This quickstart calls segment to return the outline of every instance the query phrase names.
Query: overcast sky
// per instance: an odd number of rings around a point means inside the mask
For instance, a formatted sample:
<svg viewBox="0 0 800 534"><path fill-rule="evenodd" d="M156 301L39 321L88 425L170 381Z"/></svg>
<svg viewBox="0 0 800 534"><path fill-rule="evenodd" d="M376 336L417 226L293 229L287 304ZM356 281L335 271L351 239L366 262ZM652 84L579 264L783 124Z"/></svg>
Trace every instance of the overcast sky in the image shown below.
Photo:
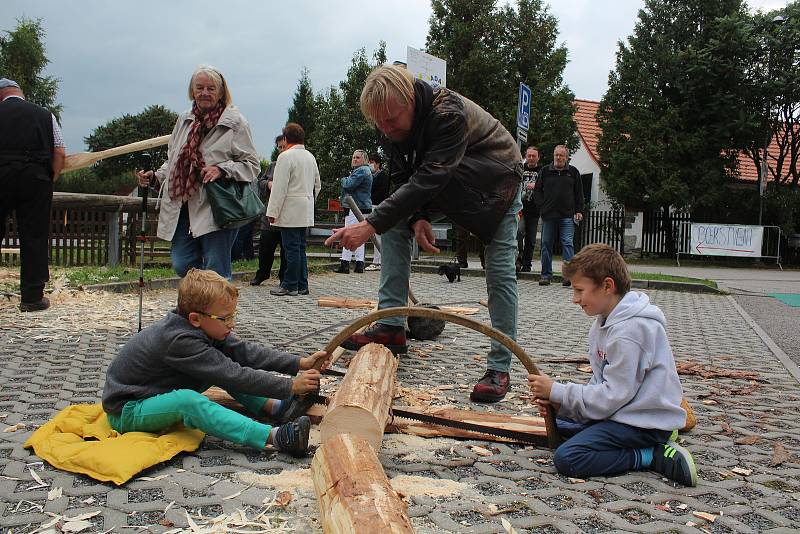
<svg viewBox="0 0 800 534"><path fill-rule="evenodd" d="M315 92L343 80L354 51L363 46L371 54L381 40L386 41L388 60L405 60L407 47L424 48L431 8L428 0L296 0L289 2L229 0L222 1L154 0L121 1L93 0L2 0L0 31L13 30L19 17L42 18L47 54L51 62L44 73L61 79L58 99L64 106L62 121L68 154L85 150L83 139L92 129L126 113L136 114L150 104L160 104L179 112L189 107L186 93L190 74L198 64L211 64L223 72L233 92L234 101L251 124L256 146L263 158L270 155L273 140L285 122L302 67L308 67ZM550 9L559 21L559 42L565 43L570 55L564 79L578 98L599 100L605 91L609 71L613 68L617 43L631 34L644 0L560 0L550 2ZM787 5L785 0L749 0L750 7L768 10Z"/></svg>

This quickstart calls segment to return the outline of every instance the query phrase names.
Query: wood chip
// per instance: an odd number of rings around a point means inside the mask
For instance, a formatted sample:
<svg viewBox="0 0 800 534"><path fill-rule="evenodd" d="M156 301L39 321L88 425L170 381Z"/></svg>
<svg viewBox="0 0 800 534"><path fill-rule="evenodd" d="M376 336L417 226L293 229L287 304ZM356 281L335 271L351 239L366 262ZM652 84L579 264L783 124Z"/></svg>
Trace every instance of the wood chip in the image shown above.
<svg viewBox="0 0 800 534"><path fill-rule="evenodd" d="M745 437L739 438L734 441L735 444L740 445L752 445L761 440L762 438L756 435L751 435Z"/></svg>
<svg viewBox="0 0 800 534"><path fill-rule="evenodd" d="M60 487L54 487L48 492L47 496L47 500L50 501L60 498L62 495L63 489Z"/></svg>
<svg viewBox="0 0 800 534"><path fill-rule="evenodd" d="M692 515L698 518L703 519L712 523L716 520L717 516L716 515L705 512L694 511L693 510Z"/></svg>
<svg viewBox="0 0 800 534"><path fill-rule="evenodd" d="M15 432L18 430L24 429L26 425L23 423L17 423L17 424L6 427L2 432L6 433Z"/></svg>
<svg viewBox="0 0 800 534"><path fill-rule="evenodd" d="M518 532L514 529L512 524L505 518L501 518L501 523L506 533L507 534L518 534Z"/></svg>
<svg viewBox="0 0 800 534"><path fill-rule="evenodd" d="M275 504L279 507L284 508L292 501L293 495L290 491L283 491L278 493L275 500Z"/></svg>
<svg viewBox="0 0 800 534"><path fill-rule="evenodd" d="M491 456L494 454L489 450L479 446L469 446L470 449L477 454L477 455L486 457L487 456Z"/></svg>
<svg viewBox="0 0 800 534"><path fill-rule="evenodd" d="M773 442L773 455L769 465L771 467L775 467L790 459L791 459L792 455L787 452L785 448L781 443L777 442Z"/></svg>
<svg viewBox="0 0 800 534"><path fill-rule="evenodd" d="M587 481L586 480L579 478L566 477L571 484L577 484L584 483Z"/></svg>
<svg viewBox="0 0 800 534"><path fill-rule="evenodd" d="M734 467L731 471L735 473L740 475L747 476L751 475L753 471L752 469L747 469L739 467Z"/></svg>
<svg viewBox="0 0 800 534"><path fill-rule="evenodd" d="M577 368L578 371L585 373L589 373L589 374L593 372L590 364L585 364L583 365L579 365Z"/></svg>

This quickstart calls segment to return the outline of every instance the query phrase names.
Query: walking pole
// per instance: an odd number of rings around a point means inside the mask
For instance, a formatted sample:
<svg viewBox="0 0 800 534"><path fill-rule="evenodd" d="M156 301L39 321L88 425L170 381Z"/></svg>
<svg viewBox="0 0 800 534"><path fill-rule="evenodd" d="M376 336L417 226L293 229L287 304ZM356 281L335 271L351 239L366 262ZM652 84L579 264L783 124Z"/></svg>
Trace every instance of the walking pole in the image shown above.
<svg viewBox="0 0 800 534"><path fill-rule="evenodd" d="M140 258L139 285L138 331L142 330L143 293L144 287L144 259L146 235L148 197L149 191L149 181L146 187L139 186L139 193L142 198L141 225L140 233L137 239L140 244ZM145 172L152 171L152 157L148 152L141 155L144 162Z"/></svg>

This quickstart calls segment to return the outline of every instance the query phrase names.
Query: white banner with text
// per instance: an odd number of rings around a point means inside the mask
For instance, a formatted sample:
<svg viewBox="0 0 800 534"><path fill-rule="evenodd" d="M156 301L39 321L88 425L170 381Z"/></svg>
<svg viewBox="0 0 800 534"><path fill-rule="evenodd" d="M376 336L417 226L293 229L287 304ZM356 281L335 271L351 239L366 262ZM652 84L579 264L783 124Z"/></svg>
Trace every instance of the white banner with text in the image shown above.
<svg viewBox="0 0 800 534"><path fill-rule="evenodd" d="M691 223L691 240L689 253L697 255L731 256L748 257L761 257L764 226L730 225L710 223Z"/></svg>

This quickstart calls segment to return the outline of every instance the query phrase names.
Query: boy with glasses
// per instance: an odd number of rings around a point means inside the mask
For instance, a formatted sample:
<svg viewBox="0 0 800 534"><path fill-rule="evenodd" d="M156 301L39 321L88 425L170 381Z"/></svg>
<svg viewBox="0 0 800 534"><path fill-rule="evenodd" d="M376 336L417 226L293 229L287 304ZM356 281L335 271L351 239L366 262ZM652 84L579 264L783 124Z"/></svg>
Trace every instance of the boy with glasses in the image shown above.
<svg viewBox="0 0 800 534"><path fill-rule="evenodd" d="M303 457L307 454L310 420L304 414L310 406L311 396L306 394L318 391L321 373L312 367L320 360L327 360L327 352L317 352L307 357L299 357L238 339L232 332L235 320L239 289L214 271L191 269L181 281L178 290L178 307L160 321L136 334L125 344L109 366L102 400L110 425L120 433L135 431L159 433L177 423L206 432L219 438L260 449L270 445L295 457ZM255 415L266 415L283 424L276 427L261 423L209 400L201 393L213 385L221 387ZM269 371L295 375L301 370L306 371L292 379L277 376Z"/></svg>

